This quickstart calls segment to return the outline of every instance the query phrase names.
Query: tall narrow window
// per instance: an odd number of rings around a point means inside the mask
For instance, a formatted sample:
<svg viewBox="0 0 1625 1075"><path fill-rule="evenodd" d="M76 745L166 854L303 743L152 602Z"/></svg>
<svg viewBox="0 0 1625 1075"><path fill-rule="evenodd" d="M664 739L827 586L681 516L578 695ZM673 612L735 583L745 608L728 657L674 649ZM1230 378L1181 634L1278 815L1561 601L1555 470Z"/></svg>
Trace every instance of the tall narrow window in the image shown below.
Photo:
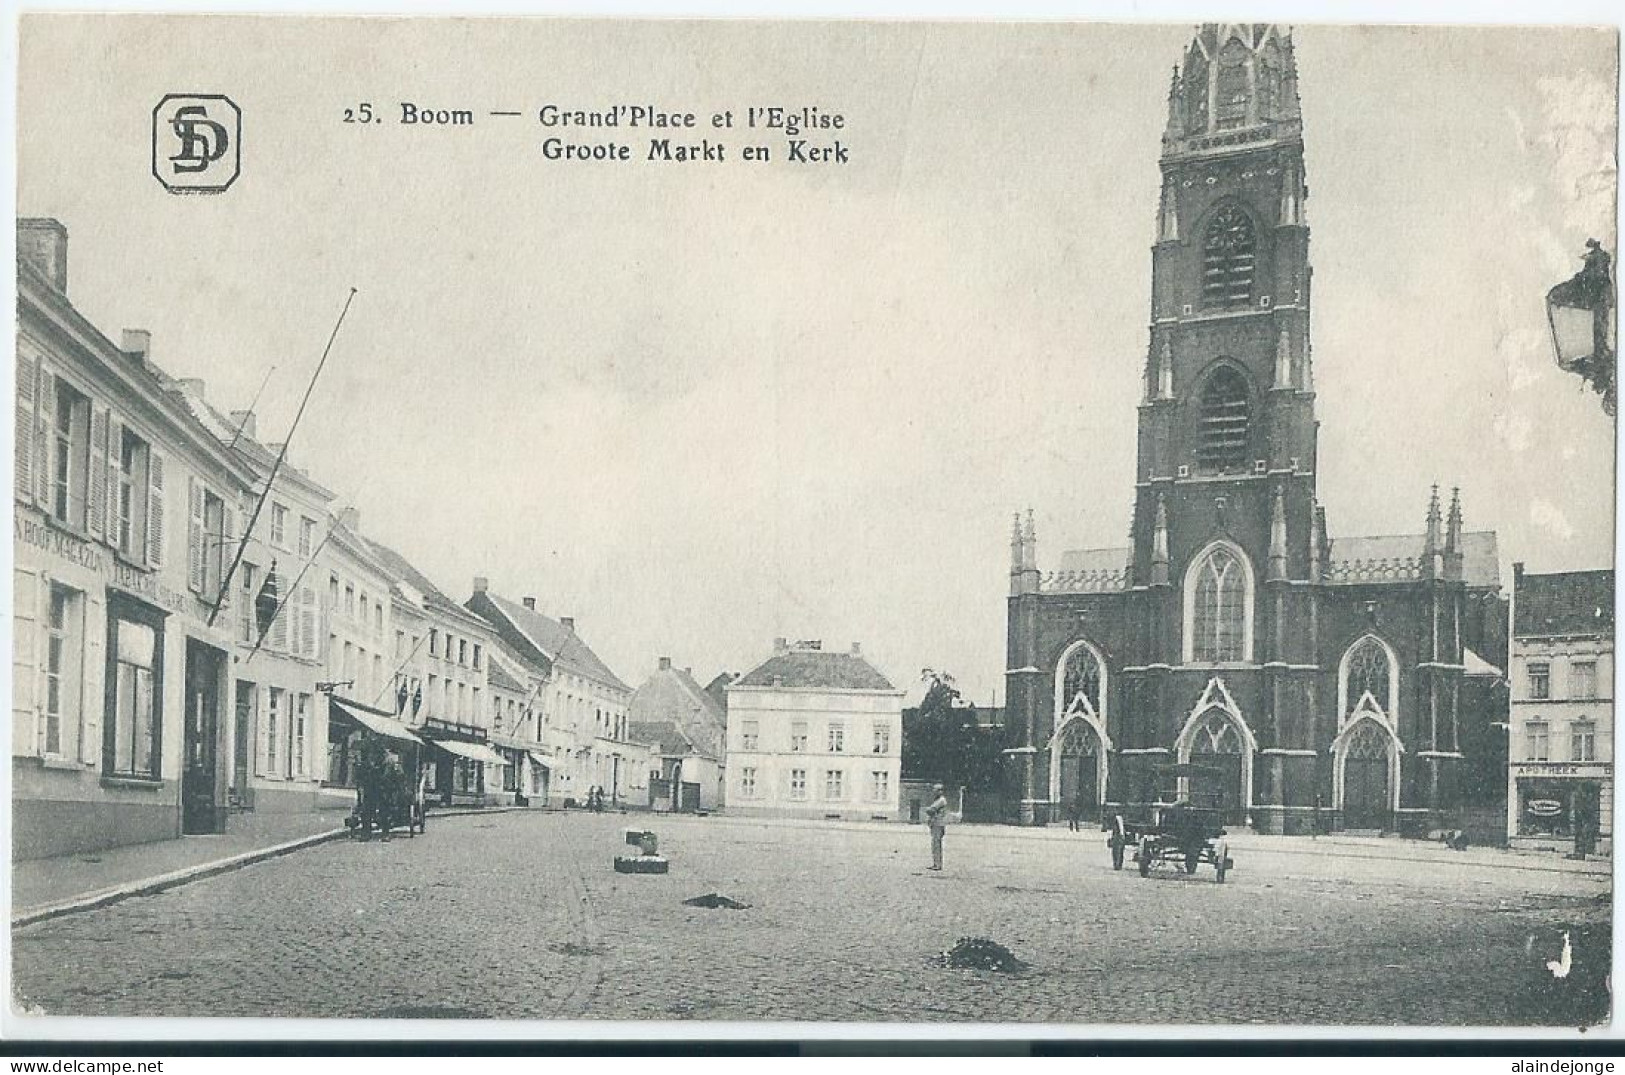
<svg viewBox="0 0 1625 1075"><path fill-rule="evenodd" d="M283 732L282 723L283 701L285 691L272 686L268 692L268 705L265 722L266 735L265 742L265 771L267 775L279 776L284 774L278 772L278 761L281 754L279 750L279 735Z"/></svg>
<svg viewBox="0 0 1625 1075"><path fill-rule="evenodd" d="M108 775L156 780L160 778L161 647L156 623L124 617L133 614L109 605L108 684L110 719L105 732L105 770Z"/></svg>
<svg viewBox="0 0 1625 1075"><path fill-rule="evenodd" d="M271 527L271 544L280 549L287 549L287 534L288 510L286 506L273 502L272 506Z"/></svg>
<svg viewBox="0 0 1625 1075"><path fill-rule="evenodd" d="M1243 126L1247 120L1248 92L1247 49L1238 42L1232 41L1220 54L1216 80L1215 107L1216 127L1221 130L1232 129Z"/></svg>
<svg viewBox="0 0 1625 1075"><path fill-rule="evenodd" d="M1208 225L1203 240L1203 267L1202 296L1204 306L1227 306L1250 304L1256 265L1256 238L1251 220L1245 211L1235 204L1228 204L1219 209Z"/></svg>
<svg viewBox="0 0 1625 1075"><path fill-rule="evenodd" d="M70 737L77 725L82 677L78 668L84 646L83 639L81 593L55 583L51 587L45 660L46 687L44 703L43 754L50 756L62 756L68 753Z"/></svg>
<svg viewBox="0 0 1625 1075"><path fill-rule="evenodd" d="M1370 693L1378 708L1385 714L1390 713L1390 678L1391 668L1387 652L1375 638L1367 637L1358 642L1349 654L1346 695L1348 709L1352 709L1366 693Z"/></svg>
<svg viewBox="0 0 1625 1075"><path fill-rule="evenodd" d="M1582 700L1596 699L1597 695L1597 666L1595 661L1575 661L1570 666L1569 697Z"/></svg>
<svg viewBox="0 0 1625 1075"><path fill-rule="evenodd" d="M1098 715L1101 711L1101 669L1099 661L1089 645L1079 645L1067 658L1062 675L1062 715L1078 711L1085 711Z"/></svg>
<svg viewBox="0 0 1625 1075"><path fill-rule="evenodd" d="M1195 454L1199 466L1206 470L1220 472L1244 469L1249 466L1248 437L1250 414L1250 395L1246 381L1238 371L1228 366L1222 366L1211 375L1203 389L1199 405L1199 424Z"/></svg>
<svg viewBox="0 0 1625 1075"><path fill-rule="evenodd" d="M1570 725L1570 761L1575 762L1593 762L1596 758L1596 724L1590 718L1580 718Z"/></svg>
<svg viewBox="0 0 1625 1075"><path fill-rule="evenodd" d="M759 733L759 722L754 720L741 721L741 741L740 746L742 750L753 751L758 749Z"/></svg>
<svg viewBox="0 0 1625 1075"><path fill-rule="evenodd" d="M125 428L121 436L117 500L118 512L116 535L119 550L127 556L138 557L143 554L146 542L147 503L149 486L148 449L146 443Z"/></svg>
<svg viewBox="0 0 1625 1075"><path fill-rule="evenodd" d="M1246 569L1234 553L1221 546L1213 548L1196 568L1191 621L1191 656L1194 661L1208 663L1240 661L1245 659L1247 587Z"/></svg>
<svg viewBox="0 0 1625 1075"><path fill-rule="evenodd" d="M1549 662L1530 662L1527 667L1529 698L1535 700L1544 700L1550 698L1550 667Z"/></svg>
<svg viewBox="0 0 1625 1075"><path fill-rule="evenodd" d="M55 411L52 421L50 507L52 514L60 521L78 528L87 524L88 472L90 437L90 404L88 398L60 379L55 379L54 388Z"/></svg>
<svg viewBox="0 0 1625 1075"><path fill-rule="evenodd" d="M294 778L302 778L306 776L306 747L311 696L301 693L296 696L294 713L292 719L290 753L290 776Z"/></svg>
<svg viewBox="0 0 1625 1075"><path fill-rule="evenodd" d="M1549 726L1544 720L1526 724L1526 740L1525 761L1542 762L1549 760Z"/></svg>

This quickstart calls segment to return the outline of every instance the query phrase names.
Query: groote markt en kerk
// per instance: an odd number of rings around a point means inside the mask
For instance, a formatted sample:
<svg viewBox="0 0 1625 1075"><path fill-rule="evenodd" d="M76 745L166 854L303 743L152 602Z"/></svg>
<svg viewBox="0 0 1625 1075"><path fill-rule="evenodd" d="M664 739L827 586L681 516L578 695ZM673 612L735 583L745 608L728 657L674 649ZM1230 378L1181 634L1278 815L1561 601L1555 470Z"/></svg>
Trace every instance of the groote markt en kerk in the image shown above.
<svg viewBox="0 0 1625 1075"><path fill-rule="evenodd" d="M1607 848L1612 795L1612 572L1514 573L1513 594L1504 592L1496 535L1467 527L1467 496L1418 489L1419 533L1352 538L1333 525L1317 487L1317 407L1310 336L1311 282L1303 135L1292 37L1276 26L1205 25L1188 47L1169 91L1151 260L1153 285L1128 544L1066 553L1043 570L1031 511L1011 533L1005 706L977 716L999 759L956 798L965 819L1033 824L1199 794L1218 798L1230 824L1283 834L1343 828L1411 834L1466 828L1480 841ZM246 816L348 809L363 743L382 742L420 759L436 804L560 807L601 800L614 807L908 820L940 771L903 755L905 694L863 654L781 639L745 673L700 681L665 657L635 691L592 650L572 619L502 595L480 577L460 603L371 535L313 472L283 462L283 444L260 440L252 411L219 411L199 381L171 377L154 360L150 335L129 329L115 345L69 301L68 229L52 219L18 221L13 717L14 857L37 858L231 828Z"/></svg>

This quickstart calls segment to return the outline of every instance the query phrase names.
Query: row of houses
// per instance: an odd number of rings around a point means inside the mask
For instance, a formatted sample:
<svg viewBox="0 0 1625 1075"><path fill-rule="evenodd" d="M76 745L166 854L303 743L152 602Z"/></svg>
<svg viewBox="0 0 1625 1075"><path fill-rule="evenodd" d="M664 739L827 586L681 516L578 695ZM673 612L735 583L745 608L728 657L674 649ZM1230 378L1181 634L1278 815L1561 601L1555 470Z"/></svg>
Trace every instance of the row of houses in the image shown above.
<svg viewBox="0 0 1625 1075"><path fill-rule="evenodd" d="M635 692L593 651L570 616L547 616L533 597L507 598L478 576L464 601L448 595L398 551L362 530L359 516L316 477L287 459L286 444L261 439L254 413L218 406L201 381L170 376L154 361L151 334L127 329L115 344L69 301L67 229L53 219L19 220L13 668L14 858L46 857L186 835L228 832L241 817L351 808L362 740L378 736L426 764L431 802L567 806L600 799L608 807L709 811L732 801L739 812L850 816L894 815L898 805L901 693L862 656L779 639L772 654L743 675L718 675L705 686L666 657Z"/></svg>
<svg viewBox="0 0 1625 1075"><path fill-rule="evenodd" d="M631 689L599 659L568 618L543 615L532 598L509 601L477 579L465 602L446 595L400 553L364 532L357 517L318 478L283 459L284 445L260 440L254 414L217 407L200 381L173 378L154 362L151 335L130 329L115 343L77 310L68 297L68 235L59 221L31 219L18 224L18 303L15 467L13 704L14 858L42 857L190 834L227 832L235 816L348 808L354 800L354 761L361 736L376 735L424 753L433 799L443 803L562 803L601 788L606 803L645 803L663 762L648 744L631 739Z"/></svg>

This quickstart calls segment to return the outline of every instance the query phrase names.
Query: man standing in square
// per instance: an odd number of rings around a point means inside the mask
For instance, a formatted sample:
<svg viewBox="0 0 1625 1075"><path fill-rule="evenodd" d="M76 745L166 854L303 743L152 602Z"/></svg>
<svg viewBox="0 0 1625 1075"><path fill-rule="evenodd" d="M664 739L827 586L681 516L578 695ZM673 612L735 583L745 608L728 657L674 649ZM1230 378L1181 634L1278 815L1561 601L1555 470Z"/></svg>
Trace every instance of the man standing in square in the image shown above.
<svg viewBox="0 0 1625 1075"><path fill-rule="evenodd" d="M932 789L934 797L925 812L931 835L932 865L928 868L940 872L943 868L943 844L947 821L948 803L945 797L943 784L935 784Z"/></svg>

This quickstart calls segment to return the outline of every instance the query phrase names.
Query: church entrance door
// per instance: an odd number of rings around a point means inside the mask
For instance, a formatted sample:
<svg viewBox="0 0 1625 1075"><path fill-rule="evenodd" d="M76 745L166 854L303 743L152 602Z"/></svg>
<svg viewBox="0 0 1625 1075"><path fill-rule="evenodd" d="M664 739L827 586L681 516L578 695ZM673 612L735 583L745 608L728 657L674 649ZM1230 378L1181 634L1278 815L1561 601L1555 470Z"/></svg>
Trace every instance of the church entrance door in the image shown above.
<svg viewBox="0 0 1625 1075"><path fill-rule="evenodd" d="M1373 721L1365 720L1354 730L1344 748L1343 805L1343 824L1345 828L1362 829L1379 829L1388 827L1390 807L1390 745L1388 733Z"/></svg>
<svg viewBox="0 0 1625 1075"><path fill-rule="evenodd" d="M1073 720L1065 730L1059 745L1059 779L1058 783L1059 807L1063 816L1071 818L1075 809L1080 820L1095 820L1098 816L1099 791L1098 777L1100 745L1098 736L1090 725L1082 720Z"/></svg>
<svg viewBox="0 0 1625 1075"><path fill-rule="evenodd" d="M1210 710L1196 731L1188 760L1206 770L1190 777L1189 796L1194 805L1216 804L1221 809L1225 824L1245 824L1247 805L1244 792L1244 756L1246 746L1234 722L1221 710Z"/></svg>

